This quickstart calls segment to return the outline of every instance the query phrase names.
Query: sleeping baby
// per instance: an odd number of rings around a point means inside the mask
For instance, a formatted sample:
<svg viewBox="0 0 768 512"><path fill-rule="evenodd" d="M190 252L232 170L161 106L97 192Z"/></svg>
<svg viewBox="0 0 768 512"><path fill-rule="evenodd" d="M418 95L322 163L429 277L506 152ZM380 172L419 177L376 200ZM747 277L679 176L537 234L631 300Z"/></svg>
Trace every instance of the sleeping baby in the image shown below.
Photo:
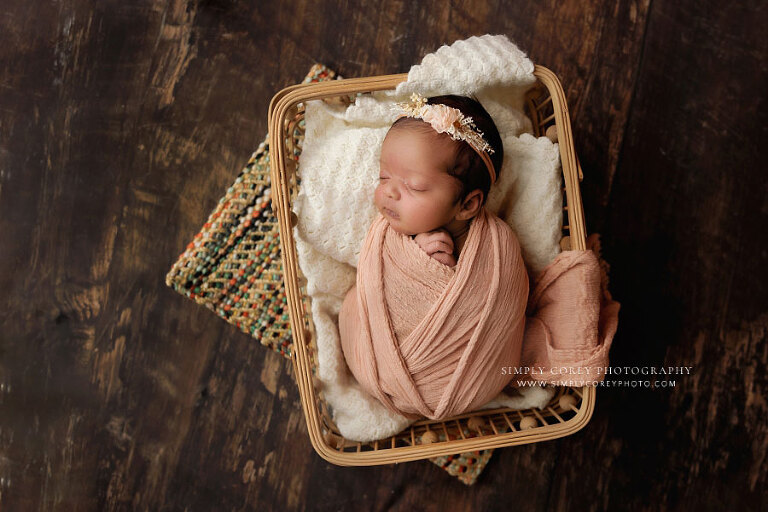
<svg viewBox="0 0 768 512"><path fill-rule="evenodd" d="M386 134L381 151L379 184L373 197L380 215L372 224L361 250L356 285L346 295L339 318L342 349L350 370L362 387L393 411L414 418L422 416L438 419L474 409L494 398L511 378L500 369L517 365L520 359L528 291L528 279L517 238L509 226L482 206L503 162L503 147L494 122L479 102L468 97L444 96L427 99L414 95L409 104L401 104L402 114Z"/></svg>
<svg viewBox="0 0 768 512"><path fill-rule="evenodd" d="M501 139L494 122L479 102L470 98L457 96L442 96L429 99L429 103L416 98L408 113L412 114L414 109L423 108L427 119L402 115L392 126L386 136L381 148L379 183L374 198L377 209L387 220L394 231L411 236L432 258L453 267L466 237L470 223L485 202L491 184L494 180L503 158ZM460 118L468 120L477 127L473 130L467 122L462 128ZM477 149L460 138L470 136Z"/></svg>
<svg viewBox="0 0 768 512"><path fill-rule="evenodd" d="M401 114L388 131L381 148L379 183L373 199L380 215L372 223L361 249L355 285L346 295L339 314L339 331L343 354L350 371L361 387L392 411L412 419L426 417L436 421L481 408L508 386L560 381L561 373L545 373L545 369L582 367L592 374L580 377L584 384L604 379L595 369L607 363L608 349L616 328L618 304L614 302L601 311L605 289L597 258L592 251L564 251L537 276L529 297L529 279L516 235L507 224L485 208L485 200L503 165L502 140L490 115L476 99L458 96L440 96L427 99L414 94L408 104L398 104ZM535 373L513 371L528 367L541 368Z"/></svg>

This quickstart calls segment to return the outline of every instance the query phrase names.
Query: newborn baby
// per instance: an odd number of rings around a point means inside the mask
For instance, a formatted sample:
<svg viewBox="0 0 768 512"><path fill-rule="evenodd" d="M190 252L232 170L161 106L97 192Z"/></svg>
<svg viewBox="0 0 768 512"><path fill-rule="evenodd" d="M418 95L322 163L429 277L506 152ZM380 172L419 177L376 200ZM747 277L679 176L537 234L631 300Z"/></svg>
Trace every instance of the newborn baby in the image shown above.
<svg viewBox="0 0 768 512"><path fill-rule="evenodd" d="M454 266L465 240L471 220L476 216L486 199L496 169L501 169L503 154L501 139L494 123L480 103L470 98L455 96L442 96L429 99L439 110L431 117L443 116L435 122L441 130L445 124L453 121L450 116L452 108L469 116L479 131L474 133L487 140L491 154L484 158L466 141L453 139L448 132L439 133L432 124L419 118L403 116L394 123L385 137L381 150L379 183L374 198L377 209L397 232L414 237L416 242L433 258L448 266ZM491 163L492 169L487 168L487 160Z"/></svg>
<svg viewBox="0 0 768 512"><path fill-rule="evenodd" d="M347 293L339 313L339 334L345 361L358 384L391 411L413 419L440 420L479 409L497 396L508 384L517 387L535 383L560 383L563 368L581 376L575 386L601 381L605 376L596 370L608 365L608 351L617 327L619 305L607 294L606 279L595 253L590 250L563 251L536 277L529 297L529 279L513 229L482 206L502 164L502 143L492 119L478 102L466 97L443 96L426 99L414 94L409 104L400 105L403 114L391 127L383 142L380 160L380 182L373 197L380 214L372 223L361 249L355 286ZM529 375L515 375L515 367L544 369Z"/></svg>
<svg viewBox="0 0 768 512"><path fill-rule="evenodd" d="M508 225L482 207L504 159L501 139L494 122L479 102L467 97L443 96L427 99L414 95L409 104L400 105L403 115L391 126L380 151L380 182L373 197L380 216L372 223L361 251L356 285L347 293L339 315L339 328L344 358L359 384L389 409L411 418L441 419L478 408L497 396L513 377L501 369L519 365L529 285L517 237Z"/></svg>

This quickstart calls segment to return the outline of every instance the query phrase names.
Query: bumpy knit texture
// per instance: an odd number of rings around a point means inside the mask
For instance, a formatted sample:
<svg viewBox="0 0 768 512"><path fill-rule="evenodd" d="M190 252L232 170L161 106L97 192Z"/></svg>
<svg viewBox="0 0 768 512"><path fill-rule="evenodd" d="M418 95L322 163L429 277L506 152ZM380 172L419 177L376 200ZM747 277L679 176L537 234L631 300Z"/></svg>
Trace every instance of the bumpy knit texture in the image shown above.
<svg viewBox="0 0 768 512"><path fill-rule="evenodd" d="M354 104L346 108L315 101L306 103L306 130L299 172L303 183L294 208L299 220L295 232L300 267L307 279L307 291L312 299L312 312L317 334L318 376L334 420L343 436L350 439L378 439L397 433L413 421L388 410L363 390L347 371L340 346L337 318L345 294L353 285L362 242L377 213L372 200L378 177L378 161L381 143L396 114L390 107L396 101L404 101L413 91L427 95L444 94L474 94L493 118L502 137L505 156L499 179L489 194L487 207L510 225L517 234L528 271L535 277L559 252L562 221L562 201L559 147L545 138L532 136L531 122L522 111L524 93L535 81L532 62L504 36L483 36L470 38L439 49L412 68L406 81L395 90L360 96ZM551 388L535 387L520 391L522 396L511 397L501 394L485 407L543 407L554 393Z"/></svg>

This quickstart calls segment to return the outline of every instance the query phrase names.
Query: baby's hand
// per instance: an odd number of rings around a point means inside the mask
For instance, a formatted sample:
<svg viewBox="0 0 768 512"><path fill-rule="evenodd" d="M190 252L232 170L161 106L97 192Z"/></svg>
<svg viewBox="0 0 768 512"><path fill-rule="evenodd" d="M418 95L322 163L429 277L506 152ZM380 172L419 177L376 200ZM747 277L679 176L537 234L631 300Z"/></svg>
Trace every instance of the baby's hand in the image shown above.
<svg viewBox="0 0 768 512"><path fill-rule="evenodd" d="M429 256L446 265L451 267L455 266L456 261L453 255L454 245L452 238L448 232L443 228L438 230L417 234L415 240L418 244Z"/></svg>

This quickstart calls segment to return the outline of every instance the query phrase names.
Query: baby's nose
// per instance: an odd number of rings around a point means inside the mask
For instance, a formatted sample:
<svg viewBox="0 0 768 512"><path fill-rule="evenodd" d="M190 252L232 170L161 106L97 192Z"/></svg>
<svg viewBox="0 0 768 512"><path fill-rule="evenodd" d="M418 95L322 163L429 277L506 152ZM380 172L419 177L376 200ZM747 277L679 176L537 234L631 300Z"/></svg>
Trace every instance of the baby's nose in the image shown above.
<svg viewBox="0 0 768 512"><path fill-rule="evenodd" d="M390 180L390 181L386 186L385 190L387 197L391 198L392 199L398 199L400 195L399 190L397 185Z"/></svg>

